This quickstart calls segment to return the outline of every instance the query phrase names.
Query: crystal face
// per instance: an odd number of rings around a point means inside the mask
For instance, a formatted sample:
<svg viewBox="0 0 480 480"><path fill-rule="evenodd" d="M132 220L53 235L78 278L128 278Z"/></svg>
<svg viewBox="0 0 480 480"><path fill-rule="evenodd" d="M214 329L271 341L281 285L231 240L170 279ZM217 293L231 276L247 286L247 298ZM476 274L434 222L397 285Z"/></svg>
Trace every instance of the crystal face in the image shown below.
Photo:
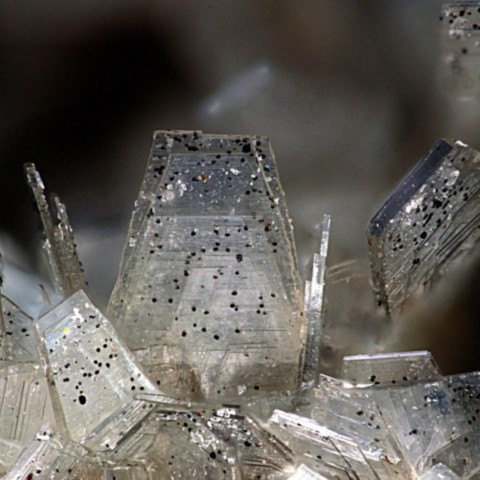
<svg viewBox="0 0 480 480"><path fill-rule="evenodd" d="M132 219L119 278L110 302L109 311L137 357L154 379L160 380L165 391L180 397L203 398L222 397L233 398L263 391L293 389L297 385L300 365L299 360L304 347L305 318L302 309L300 281L297 273L292 231L269 142L261 137L205 135L199 132L156 132L142 187Z"/></svg>
<svg viewBox="0 0 480 480"><path fill-rule="evenodd" d="M55 385L54 393L60 403L66 427L70 438L95 450L114 448L124 435L147 415L154 405L134 398L137 391L144 394L161 395L158 390L137 366L131 353L126 349L109 322L94 306L83 292L79 291L37 321L38 326L45 343L52 381Z"/></svg>
<svg viewBox="0 0 480 480"><path fill-rule="evenodd" d="M480 186L480 153L461 142L449 142L440 140L432 148L425 158L403 179L371 221L368 230L369 251L372 264L372 275L378 301L390 313L401 311L420 289L428 289L467 254L472 251L480 236L478 225L480 210L479 194Z"/></svg>
<svg viewBox="0 0 480 480"><path fill-rule="evenodd" d="M314 253L311 278L306 282L303 309L291 229L268 141L259 137L203 135L197 132L157 132L152 153L131 224L120 274L106 318L89 297L64 206L56 201L57 217L51 216L40 176L32 164L25 168L42 221L45 248L56 293L49 311L32 320L13 300L1 295L0 354L0 477L9 480L77 479L88 480L226 479L230 480L437 479L477 478L480 474L479 444L480 372L443 376L429 351L362 353L340 357L339 379L325 374L325 346L340 355L344 335L352 324L349 307L340 304L355 292L364 292L365 276L357 261L327 269L330 216L323 217L318 253ZM400 184L370 224L369 235L376 294L385 299L388 313L399 311L425 280L430 285L454 265L467 263L478 239L478 152L462 144L440 141L421 163Z"/></svg>

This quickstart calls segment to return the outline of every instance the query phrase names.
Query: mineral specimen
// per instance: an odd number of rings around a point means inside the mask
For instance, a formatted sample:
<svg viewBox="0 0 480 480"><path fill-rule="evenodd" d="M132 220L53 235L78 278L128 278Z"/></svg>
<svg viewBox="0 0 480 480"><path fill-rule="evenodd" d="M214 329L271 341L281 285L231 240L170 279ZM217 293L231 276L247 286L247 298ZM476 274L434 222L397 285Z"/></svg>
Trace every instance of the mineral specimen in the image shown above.
<svg viewBox="0 0 480 480"><path fill-rule="evenodd" d="M220 397L234 399L241 396L276 390L295 389L299 380L306 324L294 248L292 231L269 142L261 137L205 135L200 132L156 132L143 183L132 219L119 277L109 305L109 312L132 350L154 380L161 382L163 391L179 397L196 399Z"/></svg>
<svg viewBox="0 0 480 480"><path fill-rule="evenodd" d="M41 179L33 164L25 168L42 221L46 250L56 292L49 310L33 320L14 302L1 294L0 351L0 477L9 480L57 479L104 480L210 479L214 480L437 479L478 478L480 471L478 417L480 413L480 372L442 376L429 351L350 355L343 358L337 379L324 373L326 348L338 357L344 346L342 338L356 318L347 299L358 291L364 301L366 282L364 269L357 260L326 269L330 216L324 216L319 252L313 256L312 275L305 288L305 313L296 266L292 233L268 141L259 137L203 135L197 132L161 132L156 134L144 181L133 216L119 278L109 306L110 321L90 300L64 206L56 199L56 220L50 213ZM478 239L479 154L465 145L440 141L394 192L368 227L376 293L390 313L399 311L421 286L429 285L472 251ZM361 312L366 315L374 306L374 300Z"/></svg>
<svg viewBox="0 0 480 480"><path fill-rule="evenodd" d="M400 311L411 302L419 290L428 289L451 268L460 263L465 256L472 251L480 236L479 222L480 216L480 153L459 141L454 142L440 140L432 148L424 159L403 179L371 221L368 230L368 239L374 285L378 301L391 314Z"/></svg>

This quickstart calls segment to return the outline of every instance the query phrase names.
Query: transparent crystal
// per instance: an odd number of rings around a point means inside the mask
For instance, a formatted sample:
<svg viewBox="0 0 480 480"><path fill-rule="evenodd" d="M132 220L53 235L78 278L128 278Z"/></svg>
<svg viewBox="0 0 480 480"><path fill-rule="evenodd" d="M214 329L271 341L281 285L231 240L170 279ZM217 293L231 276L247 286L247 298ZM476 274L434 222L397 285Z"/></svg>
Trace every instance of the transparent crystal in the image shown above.
<svg viewBox="0 0 480 480"><path fill-rule="evenodd" d="M88 453L86 449L62 436L53 429L47 425L43 425L20 456L12 469L7 476L5 480L51 480L55 479L59 480L63 480L67 478L81 478L87 480L90 478L80 474L88 464Z"/></svg>
<svg viewBox="0 0 480 480"><path fill-rule="evenodd" d="M459 264L467 254L473 250L480 236L480 231L477 227L480 208L478 197L480 186L480 153L460 142L448 142L440 139L432 148L423 160L403 179L371 221L367 231L374 286L378 301L390 313L402 310L404 306L411 302L418 291L428 289L452 267Z"/></svg>
<svg viewBox="0 0 480 480"><path fill-rule="evenodd" d="M356 384L370 384L386 386L399 385L403 383L433 380L440 380L441 374L430 352L426 351L419 351L417 352L410 352L356 355L344 357L341 374L342 378Z"/></svg>
<svg viewBox="0 0 480 480"><path fill-rule="evenodd" d="M303 381L306 385L311 382L315 384L318 379L320 364L320 350L322 330L322 325L324 313L324 295L326 268L326 262L330 232L330 227L331 219L330 215L324 215L321 234L319 252L314 254L312 261L312 272L311 279L306 282L305 289L305 311L308 319L307 328L307 335L305 357L303 368Z"/></svg>
<svg viewBox="0 0 480 480"><path fill-rule="evenodd" d="M25 172L28 184L32 192L34 200L40 216L44 237L43 246L47 254L53 277L55 289L60 294L66 297L80 289L85 289L86 285L81 265L79 261L71 227L67 215L65 206L56 195L52 196L52 200L56 214L52 214L51 210L44 193L45 188L42 180L34 164L25 164Z"/></svg>
<svg viewBox="0 0 480 480"><path fill-rule="evenodd" d="M16 458L15 453L19 454L19 449L28 443L41 425L45 422L55 425L55 419L50 398L49 390L43 368L33 363L28 363L0 368L0 471L3 466L11 465Z"/></svg>
<svg viewBox="0 0 480 480"><path fill-rule="evenodd" d="M92 303L83 291L79 291L39 319L38 326L45 344L45 351L49 364L49 374L54 388L52 392L64 421L66 430L70 438L95 450L111 449L154 408L154 404L135 399L136 392L161 396L161 394L137 365L134 357L124 345L110 323Z"/></svg>
<svg viewBox="0 0 480 480"><path fill-rule="evenodd" d="M269 142L261 137L206 135L199 132L157 132L142 187L131 222L128 242L125 248L120 275L110 301L109 310L130 347L155 380L160 380L165 391L183 398L222 397L234 398L275 390L294 389L298 382L306 326L294 248L292 231Z"/></svg>

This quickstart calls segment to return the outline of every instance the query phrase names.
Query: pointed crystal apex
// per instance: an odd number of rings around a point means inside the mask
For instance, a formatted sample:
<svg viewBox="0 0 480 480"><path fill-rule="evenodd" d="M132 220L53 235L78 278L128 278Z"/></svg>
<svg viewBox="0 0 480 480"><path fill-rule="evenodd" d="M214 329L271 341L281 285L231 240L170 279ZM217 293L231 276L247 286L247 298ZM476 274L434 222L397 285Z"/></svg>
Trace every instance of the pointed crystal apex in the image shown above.
<svg viewBox="0 0 480 480"><path fill-rule="evenodd" d="M53 215L45 195L45 188L39 173L34 164L30 163L24 165L27 182L31 190L41 221L44 239L43 244L53 276L54 285L57 292L65 298L80 289L85 289L86 285L82 268L78 257L71 227L67 216L66 209L57 196L53 196L55 215Z"/></svg>
<svg viewBox="0 0 480 480"><path fill-rule="evenodd" d="M320 364L320 349L324 308L324 295L326 266L326 262L330 232L331 216L325 213L323 219L320 236L320 245L318 253L314 254L312 262L312 272L311 279L305 283L305 311L307 318L307 335L303 369L302 381L304 384L317 383Z"/></svg>

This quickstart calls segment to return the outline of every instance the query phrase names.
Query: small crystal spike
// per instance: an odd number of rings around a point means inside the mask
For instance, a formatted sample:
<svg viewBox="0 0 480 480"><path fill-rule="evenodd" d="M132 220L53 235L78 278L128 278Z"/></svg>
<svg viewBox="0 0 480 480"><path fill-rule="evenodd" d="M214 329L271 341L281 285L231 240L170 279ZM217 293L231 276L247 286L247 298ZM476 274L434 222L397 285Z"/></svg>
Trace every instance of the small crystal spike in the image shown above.
<svg viewBox="0 0 480 480"><path fill-rule="evenodd" d="M315 384L318 378L320 359L320 349L322 330L322 325L324 310L324 294L325 282L326 262L330 231L331 215L324 215L321 234L319 252L314 254L312 262L312 271L311 280L306 281L305 290L305 312L307 316L307 334L305 355L303 369L303 383L308 384L312 382Z"/></svg>
<svg viewBox="0 0 480 480"><path fill-rule="evenodd" d="M53 429L47 425L43 425L42 427L19 457L14 466L7 476L5 480L63 480L69 478L90 480L89 478L79 474L84 468L88 466L88 453L86 449L64 437L59 434ZM92 480L99 477L93 477Z"/></svg>
<svg viewBox="0 0 480 480"><path fill-rule="evenodd" d="M82 268L77 255L76 247L64 204L60 202L58 197L54 196L53 201L56 213L56 219L52 214L44 192L45 188L42 180L34 164L25 164L25 172L28 184L32 192L41 220L44 236L44 246L53 275L55 289L65 298L79 289L85 289L85 281Z"/></svg>

